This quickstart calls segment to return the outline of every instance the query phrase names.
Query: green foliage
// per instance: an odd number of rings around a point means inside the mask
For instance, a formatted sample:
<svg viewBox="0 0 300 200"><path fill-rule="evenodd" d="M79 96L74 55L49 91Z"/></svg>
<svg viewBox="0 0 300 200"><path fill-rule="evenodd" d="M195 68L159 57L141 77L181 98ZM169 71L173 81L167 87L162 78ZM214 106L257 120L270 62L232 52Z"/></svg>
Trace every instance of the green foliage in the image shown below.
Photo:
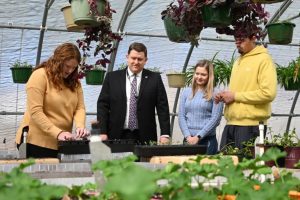
<svg viewBox="0 0 300 200"><path fill-rule="evenodd" d="M100 199L111 199L112 196L114 199L131 200L133 199L138 200L149 200L152 195L154 194L158 187L156 183L159 177L158 174L132 162L137 158L135 156L131 156L121 160L103 161L96 163L93 167L94 170L102 170L107 180L103 190L100 195Z"/></svg>
<svg viewBox="0 0 300 200"><path fill-rule="evenodd" d="M274 148L266 151L264 156L249 160L245 159L235 166L231 157L218 155L209 157L211 159L217 159L219 164L203 164L199 165L199 162L208 156L199 156L194 160L181 164L168 163L163 169L155 171L149 171L140 167L133 163L134 157L126 158L121 160L105 161L101 161L95 169L101 169L104 173L107 181L105 187L104 193L100 194L100 199L120 200L139 199L149 199L152 194L161 194L163 200L178 200L187 199L191 200L206 199L216 199L227 194L237 195L238 199L248 199L252 200L261 199L272 199L277 200L288 199L288 191L299 187L299 179L292 176L291 172L283 170L280 172L281 179L271 179L272 169L259 163L262 161L270 160L276 160L285 154ZM263 182L260 181L260 176L265 176L267 181ZM253 189L254 185L258 185L261 189L257 191ZM223 181L220 182L215 179L222 177ZM214 183L220 183L216 185L207 185L207 183ZM273 190L281 190L276 192Z"/></svg>
<svg viewBox="0 0 300 200"><path fill-rule="evenodd" d="M57 198L58 199L63 197L63 195L67 193L67 188L63 186L59 186L47 185L43 183L39 180L32 178L29 174L23 173L23 169L35 163L31 159L29 162L20 164L19 167L14 168L11 172L7 173L0 173L0 199L4 199L11 200L9 199L20 200L48 200Z"/></svg>
<svg viewBox="0 0 300 200"><path fill-rule="evenodd" d="M295 128L290 132L289 133L285 133L281 140L281 145L285 147L300 147L300 140L297 135Z"/></svg>
<svg viewBox="0 0 300 200"><path fill-rule="evenodd" d="M291 189L299 191L300 188L299 179L293 176L291 172L284 169L280 170L280 179L272 179L272 172L271 168L261 165L260 161L266 161L270 159L275 161L285 155L277 149L269 148L262 157L258 157L250 160L245 159L241 162L235 165L231 157L219 155L211 156L199 156L195 159L181 165L172 163L167 164L164 168L155 171L147 169L135 163L136 157L130 156L120 160L113 160L101 161L93 165L93 170L101 170L105 178L106 182L102 191L98 196L90 196L85 193L96 188L94 184L89 184L81 186L74 186L68 191L66 187L62 186L52 186L43 184L38 180L32 178L27 174L23 173L23 169L33 164L33 160L23 164L18 167L13 169L10 173L0 173L0 199L29 200L49 200L60 199L65 193L73 200L89 199L108 200L149 200L153 194L160 196L165 200L180 200L185 199L194 200L219 199L219 197L227 195L236 195L237 199L246 200L268 199L277 200L288 200L288 193ZM216 159L219 164L198 164L203 158ZM261 188L254 191L254 186L258 186ZM266 180L261 182L262 175Z"/></svg>
<svg viewBox="0 0 300 200"><path fill-rule="evenodd" d="M296 83L294 82L300 81L300 71L299 73L300 67L300 57L298 57L298 58L292 61L286 66L282 66L278 64L276 64L277 66L276 70L277 72L277 79L279 84L283 87L283 86L287 86L292 83Z"/></svg>
<svg viewBox="0 0 300 200"><path fill-rule="evenodd" d="M90 197L87 193L91 191L92 192L96 191L97 185L92 183L88 183L84 185L71 185L73 186L69 189L68 196L72 199L89 199Z"/></svg>
<svg viewBox="0 0 300 200"><path fill-rule="evenodd" d="M211 60L212 64L213 62L214 74L214 86L217 86L222 84L224 85L228 85L230 80L231 73L234 62L234 59L235 51L234 51L230 60L226 60L216 59L218 52L215 54ZM195 66L192 66L188 68L186 72L186 85L188 86L192 84L192 80L195 68Z"/></svg>
<svg viewBox="0 0 300 200"><path fill-rule="evenodd" d="M18 68L23 67L30 68L34 67L32 65L27 63L28 62L22 62L18 60L14 62L11 67L14 68Z"/></svg>

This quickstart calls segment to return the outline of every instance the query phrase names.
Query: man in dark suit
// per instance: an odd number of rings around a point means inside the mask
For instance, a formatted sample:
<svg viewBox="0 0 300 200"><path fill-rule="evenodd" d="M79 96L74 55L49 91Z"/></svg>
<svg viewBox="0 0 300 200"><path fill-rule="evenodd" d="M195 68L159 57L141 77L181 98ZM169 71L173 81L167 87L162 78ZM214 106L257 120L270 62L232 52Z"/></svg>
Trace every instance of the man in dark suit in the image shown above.
<svg viewBox="0 0 300 200"><path fill-rule="evenodd" d="M147 61L147 49L145 45L141 43L133 43L129 46L127 60L128 67L124 69L107 73L97 103L97 119L100 123L100 128L101 132L100 136L102 140L113 139L133 139L142 144L149 144L150 141L157 141L157 135L155 113L155 107L156 109L160 125L161 133L159 140L160 143L169 143L170 127L170 122L168 101L165 89L161 77L159 73L152 72L143 68Z"/></svg>

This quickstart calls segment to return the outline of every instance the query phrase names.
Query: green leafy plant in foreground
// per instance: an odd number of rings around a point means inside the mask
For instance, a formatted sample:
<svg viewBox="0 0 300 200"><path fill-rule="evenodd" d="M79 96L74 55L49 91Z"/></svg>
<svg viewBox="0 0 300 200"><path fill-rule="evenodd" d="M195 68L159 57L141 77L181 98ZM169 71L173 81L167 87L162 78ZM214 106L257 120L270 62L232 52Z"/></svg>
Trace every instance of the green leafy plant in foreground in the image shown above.
<svg viewBox="0 0 300 200"><path fill-rule="evenodd" d="M11 172L7 173L0 172L0 199L11 200L11 199L18 200L42 200L59 199L63 197L63 195L67 193L67 187L61 186L47 185L39 180L33 178L29 175L23 172L25 168L35 163L31 159L29 162L20 164L18 167L14 168Z"/></svg>
<svg viewBox="0 0 300 200"><path fill-rule="evenodd" d="M106 180L103 192L99 198L101 199L120 200L118 199L127 200L133 199L142 200L149 200L152 194L161 194L163 200L202 199L216 199L229 194L234 195L239 199L255 200L258 199L270 199L281 200L288 199L288 191L299 187L299 179L292 176L291 172L284 170L280 171L280 179L273 179L271 168L264 165L259 164L261 161L276 160L286 154L275 148L270 148L263 156L253 159L245 159L235 166L230 156L199 156L194 160L180 164L169 163L162 169L154 171L146 169L134 163L134 157L130 157L122 160L102 161L95 166L93 170L102 170ZM218 164L198 164L203 158L218 159ZM266 180L261 182L262 175ZM253 189L257 185L260 189ZM218 184L208 185L213 182Z"/></svg>
<svg viewBox="0 0 300 200"><path fill-rule="evenodd" d="M52 186L43 184L38 180L32 178L23 172L24 168L32 164L32 161L28 163L22 164L8 173L0 173L0 199L12 199L16 200L21 199L54 199L52 200L61 199L66 193L73 200L81 199L106 200L148 200L155 194L160 194L163 200L179 200L186 199L190 200L211 199L220 199L226 195L233 195L239 200L255 200L259 199L288 200L288 192L291 190L300 190L300 186L299 179L293 176L291 172L286 170L280 170L280 177L273 179L271 168L260 164L261 161L266 161L271 159L275 161L280 157L284 156L284 153L275 148L269 148L262 157L258 157L254 159L245 159L241 162L235 165L231 157L219 155L213 156L198 156L196 159L180 164L169 163L161 169L151 170L134 162L137 158L133 155L120 160L112 160L100 161L93 166L93 170L100 171L104 175L105 183L99 195L83 195L87 190L91 189L95 190L94 185L77 186L70 189L63 186ZM217 160L218 164L199 164L200 161L207 158ZM263 176L265 181L261 182Z"/></svg>

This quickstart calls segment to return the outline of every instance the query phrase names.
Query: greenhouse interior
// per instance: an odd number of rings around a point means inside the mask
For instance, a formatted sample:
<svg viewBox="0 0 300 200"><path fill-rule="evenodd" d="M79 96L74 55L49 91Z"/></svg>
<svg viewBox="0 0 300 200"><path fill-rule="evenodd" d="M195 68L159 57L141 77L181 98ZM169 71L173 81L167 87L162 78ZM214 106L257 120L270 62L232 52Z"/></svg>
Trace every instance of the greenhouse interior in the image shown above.
<svg viewBox="0 0 300 200"><path fill-rule="evenodd" d="M0 98L5 101L0 104L0 199L104 199L115 200L178 199L182 200L205 199L300 199L300 71L300 0L294 0L108 0L44 0L14 1L2 0L0 10ZM197 83L194 69L198 61L203 59L211 61L215 72L213 98L220 94L231 90L232 69L243 55L237 47L238 41L243 41L249 37L244 29L238 34L244 25L249 23L256 39L255 45L266 48L272 61L272 67L277 83L273 98L269 101L270 107L268 119L257 119L257 139L240 149L230 145L221 145L227 125L243 125L228 123L225 111L232 103L226 103L223 96L224 105L219 121L215 127L216 151L215 155L207 155L207 145L200 145L201 135L192 146L183 132L179 118L183 92ZM28 158L29 147L26 142L16 145L16 135L31 101L37 103L36 99L27 100L30 87L43 87L38 84L26 84L31 75L33 68L53 57L54 49L65 43L71 43L77 46L81 56L76 73L82 88L85 111L85 130L89 136L79 141L60 141L58 135L53 139L58 153L58 158ZM130 58L128 49L132 43L143 43L147 49L144 68L159 74L165 89L169 113L169 123L168 144L160 145L160 140L164 137L161 115L156 103L155 115L157 135L157 141L149 145L138 145L117 140L105 143L101 141L99 124L97 120L98 99L106 80L118 70L125 71ZM96 65L101 65L102 73L100 82L89 83L87 70ZM249 99L252 110L242 110L246 107L234 107L249 115L266 105L258 101ZM20 73L28 77L18 82L13 69L18 65L28 65L32 67ZM172 86L170 78L174 73L183 75L182 83ZM245 73L238 79L247 81L251 73ZM289 155L289 146L296 147L294 154ZM76 134L77 129L73 123L71 133ZM247 101L247 97L240 97L242 104ZM257 75L255 83L264 78ZM133 87L127 70L127 80ZM287 88L286 82L293 85L292 89ZM27 138L33 141L29 131ZM83 11L83 16L74 16ZM129 106L129 97L124 105ZM264 126L259 125L259 121L264 121ZM126 94L130 94L129 90L126 85ZM287 166L287 160L294 163ZM40 101L42 108L46 102ZM107 116L112 115L112 111L108 111ZM51 119L44 114L50 124ZM293 67L289 72L284 70ZM110 89L107 84L106 93Z"/></svg>

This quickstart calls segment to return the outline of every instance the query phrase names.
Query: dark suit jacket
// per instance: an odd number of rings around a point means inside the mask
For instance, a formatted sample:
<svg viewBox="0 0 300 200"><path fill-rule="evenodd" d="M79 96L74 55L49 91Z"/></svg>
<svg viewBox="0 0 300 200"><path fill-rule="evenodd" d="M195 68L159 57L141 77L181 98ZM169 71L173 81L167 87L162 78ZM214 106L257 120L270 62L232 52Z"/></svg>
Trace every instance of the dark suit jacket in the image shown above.
<svg viewBox="0 0 300 200"><path fill-rule="evenodd" d="M155 108L156 108L160 125L161 134L168 135L170 134L170 119L168 101L165 89L160 74L144 69L142 73L141 81L137 106L137 114L139 131L141 136L142 143L152 141L157 141L157 135L155 115ZM126 94L126 69L109 72L106 76L97 103L97 118L100 123L101 131L102 134L106 133L108 135L108 139L120 139L122 131L123 131L126 114L127 103Z"/></svg>

